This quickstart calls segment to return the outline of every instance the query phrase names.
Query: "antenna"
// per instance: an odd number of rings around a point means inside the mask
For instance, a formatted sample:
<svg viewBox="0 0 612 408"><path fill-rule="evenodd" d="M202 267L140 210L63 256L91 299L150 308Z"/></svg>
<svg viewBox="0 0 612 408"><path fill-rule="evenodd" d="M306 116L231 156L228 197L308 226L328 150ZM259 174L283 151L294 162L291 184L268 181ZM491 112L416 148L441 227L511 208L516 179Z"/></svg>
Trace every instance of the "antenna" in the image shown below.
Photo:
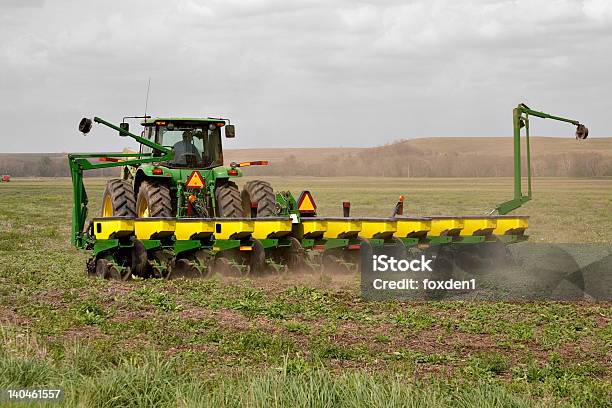
<svg viewBox="0 0 612 408"><path fill-rule="evenodd" d="M149 77L148 80L148 84L146 96L145 106L144 113L144 117L148 116L147 115L147 113L149 94L151 82L151 77Z"/></svg>

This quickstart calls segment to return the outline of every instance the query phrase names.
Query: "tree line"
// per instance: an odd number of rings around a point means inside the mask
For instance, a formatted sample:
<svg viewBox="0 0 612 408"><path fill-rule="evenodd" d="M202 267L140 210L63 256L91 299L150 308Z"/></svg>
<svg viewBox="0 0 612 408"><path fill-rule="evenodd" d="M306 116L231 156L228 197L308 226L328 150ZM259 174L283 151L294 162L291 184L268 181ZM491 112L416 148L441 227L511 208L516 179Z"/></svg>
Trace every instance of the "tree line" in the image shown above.
<svg viewBox="0 0 612 408"><path fill-rule="evenodd" d="M365 152L363 153L332 156L319 161L305 162L294 156L288 157L267 167L249 168L248 173L255 175L328 176L366 176L389 177L504 177L513 175L513 157L476 154L387 155ZM532 157L532 175L543 177L593 177L612 176L612 157L596 153L564 153L562 154L550 154ZM522 170L525 175L527 170L525 163Z"/></svg>
<svg viewBox="0 0 612 408"><path fill-rule="evenodd" d="M12 155L0 155L0 173L10 175L13 177L70 177L70 170L66 155L58 154L48 154L44 155L36 154L16 154ZM116 177L120 172L119 168L110 168L106 169L102 169L87 171L84 175L94 177Z"/></svg>
<svg viewBox="0 0 612 408"><path fill-rule="evenodd" d="M411 146L396 145L391 149L385 147L368 149L357 153L337 154L318 159L302 160L293 154L264 167L250 167L245 172L250 175L317 176L323 177L334 176L420 177L494 177L511 176L513 172L513 157L474 153L441 153L422 151ZM592 152L542 154L531 158L533 176L566 177L593 177L612 176L612 155ZM70 177L70 172L66 155L57 154L40 156L41 155L0 155L0 173L18 177ZM119 167L87 171L85 175L91 177L117 177L120 173Z"/></svg>

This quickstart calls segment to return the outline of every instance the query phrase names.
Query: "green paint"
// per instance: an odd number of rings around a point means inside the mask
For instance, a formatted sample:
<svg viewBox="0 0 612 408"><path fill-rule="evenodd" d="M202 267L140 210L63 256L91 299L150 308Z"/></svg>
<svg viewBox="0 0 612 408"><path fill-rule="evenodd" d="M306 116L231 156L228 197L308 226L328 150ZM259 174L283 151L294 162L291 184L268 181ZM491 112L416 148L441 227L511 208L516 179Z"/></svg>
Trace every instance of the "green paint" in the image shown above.
<svg viewBox="0 0 612 408"><path fill-rule="evenodd" d="M384 245L385 241L384 239L379 239L372 238L368 239L368 241L372 246L373 247L379 247Z"/></svg>
<svg viewBox="0 0 612 408"><path fill-rule="evenodd" d="M281 210L278 215L288 217L293 214L297 219L298 223L300 220L300 214L298 210L297 202L293 196L289 191L284 191L275 193L276 202Z"/></svg>
<svg viewBox="0 0 612 408"><path fill-rule="evenodd" d="M529 134L529 116L533 116L545 119L549 119L569 123L577 126L581 124L578 121L548 114L543 112L533 110L524 104L520 103L513 111L513 126L514 148L514 195L513 199L500 204L495 209L500 215L504 215L518 208L528 201L532 199L532 181L531 154ZM527 195L523 195L522 188L522 171L521 167L522 163L521 148L521 128L525 128L526 157L527 179Z"/></svg>
<svg viewBox="0 0 612 408"><path fill-rule="evenodd" d="M261 240L257 240L260 242L264 249L270 248L274 248L278 247L278 239L259 239Z"/></svg>
<svg viewBox="0 0 612 408"><path fill-rule="evenodd" d="M301 242L301 246L306 249L312 248L314 246L315 242L315 240L313 239L302 239Z"/></svg>
<svg viewBox="0 0 612 408"><path fill-rule="evenodd" d="M428 237L430 236L426 237L427 240L430 245L435 245L448 244L452 242L453 238L454 237L448 236L440 236L434 237L436 236Z"/></svg>
<svg viewBox="0 0 612 408"><path fill-rule="evenodd" d="M241 241L239 240L215 240L214 243L213 250L216 252L224 251L225 250L237 248L241 246Z"/></svg>
<svg viewBox="0 0 612 408"><path fill-rule="evenodd" d="M499 241L500 241L506 244L509 244L518 242L518 237L515 235L503 235L497 237Z"/></svg>
<svg viewBox="0 0 612 408"><path fill-rule="evenodd" d="M141 240L142 243L147 251L153 249L159 248L162 247L162 244L160 240Z"/></svg>
<svg viewBox="0 0 612 408"><path fill-rule="evenodd" d="M349 244L349 239L332 238L325 241L325 249L328 250L332 249L337 248L347 247Z"/></svg>
<svg viewBox="0 0 612 408"><path fill-rule="evenodd" d="M418 245L419 241L419 238L409 238L403 237L405 238L399 238L406 247L409 248Z"/></svg>
<svg viewBox="0 0 612 408"><path fill-rule="evenodd" d="M94 244L93 251L94 256L98 255L100 253L108 250L111 249L119 247L119 240L117 239L110 239L106 240L96 240Z"/></svg>
<svg viewBox="0 0 612 408"><path fill-rule="evenodd" d="M462 244L471 244L480 243L484 242L486 237L482 235L474 235L472 236L460 236L457 240L453 241L453 243Z"/></svg>
<svg viewBox="0 0 612 408"><path fill-rule="evenodd" d="M198 240L180 240L174 242L174 251L176 255L186 252L199 249L202 247L202 242Z"/></svg>

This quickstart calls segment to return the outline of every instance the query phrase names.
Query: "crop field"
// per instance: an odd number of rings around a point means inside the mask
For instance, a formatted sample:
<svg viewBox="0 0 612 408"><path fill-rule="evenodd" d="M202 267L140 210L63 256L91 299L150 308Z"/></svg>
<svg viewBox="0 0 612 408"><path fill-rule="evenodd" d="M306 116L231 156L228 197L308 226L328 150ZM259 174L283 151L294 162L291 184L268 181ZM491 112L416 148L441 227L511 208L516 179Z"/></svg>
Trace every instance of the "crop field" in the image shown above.
<svg viewBox="0 0 612 408"><path fill-rule="evenodd" d="M283 274L251 279L221 278L166 281L160 280L106 281L85 276L85 254L69 246L72 183L67 179L16 179L0 185L0 388L63 388L65 406L109 407L114 406L212 406L399 406L516 407L547 406L606 407L612 405L612 302L495 302L473 301L409 302L366 302L360 298L358 275ZM298 193L306 187L314 194L320 215L341 216L341 201L351 201L352 215L390 216L399 194L406 195L405 213L417 215L482 214L511 196L510 178L444 179L267 177L277 189ZM530 216L529 238L538 242L612 242L612 179L537 178L534 185L534 200L516 212ZM92 216L99 211L104 179L86 179Z"/></svg>

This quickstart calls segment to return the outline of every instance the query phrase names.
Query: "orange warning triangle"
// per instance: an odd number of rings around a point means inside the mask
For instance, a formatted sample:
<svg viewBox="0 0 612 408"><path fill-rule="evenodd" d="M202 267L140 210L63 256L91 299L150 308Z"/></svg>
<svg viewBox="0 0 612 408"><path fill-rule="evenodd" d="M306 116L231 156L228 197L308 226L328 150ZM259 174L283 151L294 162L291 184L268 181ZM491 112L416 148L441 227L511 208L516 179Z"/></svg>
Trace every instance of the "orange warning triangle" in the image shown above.
<svg viewBox="0 0 612 408"><path fill-rule="evenodd" d="M298 210L302 213L312 213L316 212L316 205L312 196L309 191L303 191L300 196L298 202Z"/></svg>
<svg viewBox="0 0 612 408"><path fill-rule="evenodd" d="M201 175L198 171L193 171L191 175L189 177L187 181L186 186L188 188L195 188L200 189L204 187L205 183Z"/></svg>

